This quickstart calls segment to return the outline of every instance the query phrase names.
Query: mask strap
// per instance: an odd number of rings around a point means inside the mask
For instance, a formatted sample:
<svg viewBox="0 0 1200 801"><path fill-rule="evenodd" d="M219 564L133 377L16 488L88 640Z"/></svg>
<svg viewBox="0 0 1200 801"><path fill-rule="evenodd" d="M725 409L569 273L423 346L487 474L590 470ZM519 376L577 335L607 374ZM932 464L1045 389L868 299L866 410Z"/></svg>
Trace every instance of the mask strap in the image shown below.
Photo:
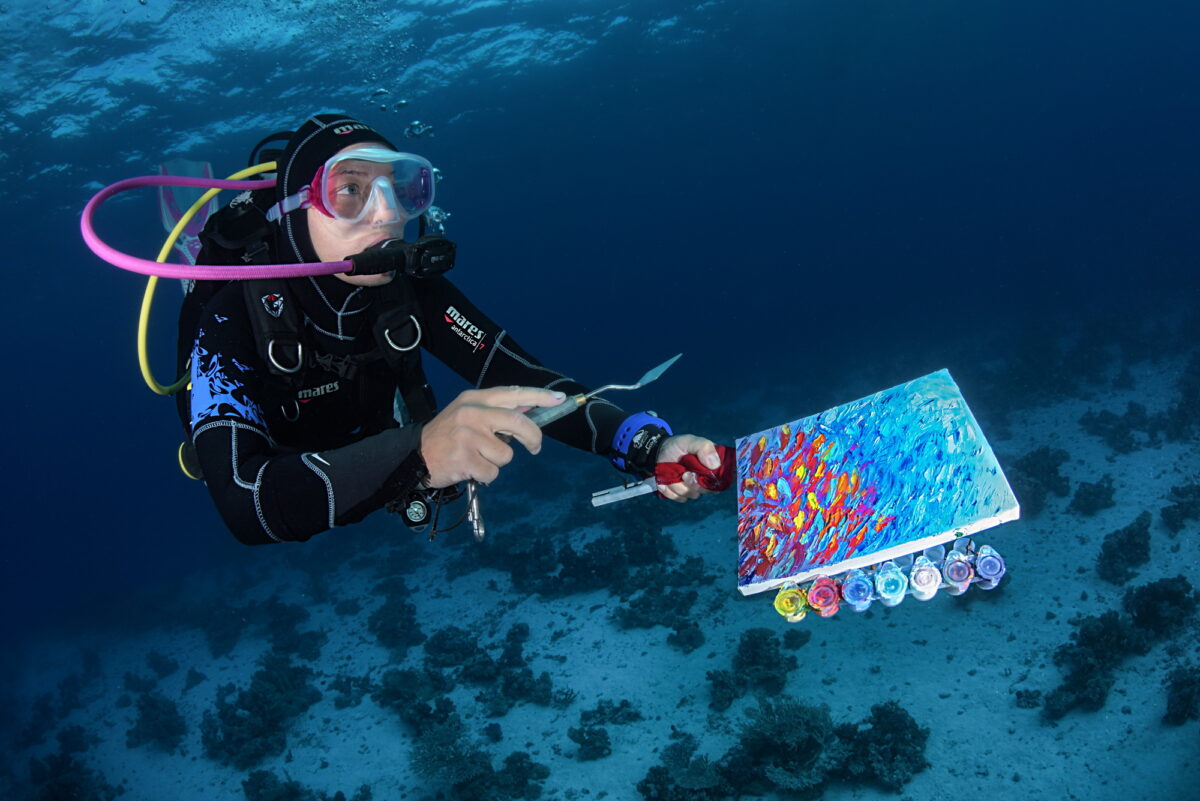
<svg viewBox="0 0 1200 801"><path fill-rule="evenodd" d="M286 214L298 209L305 208L309 203L309 198L311 191L309 187L304 187L298 192L271 206L267 211L266 216L269 221L273 222L277 222Z"/></svg>

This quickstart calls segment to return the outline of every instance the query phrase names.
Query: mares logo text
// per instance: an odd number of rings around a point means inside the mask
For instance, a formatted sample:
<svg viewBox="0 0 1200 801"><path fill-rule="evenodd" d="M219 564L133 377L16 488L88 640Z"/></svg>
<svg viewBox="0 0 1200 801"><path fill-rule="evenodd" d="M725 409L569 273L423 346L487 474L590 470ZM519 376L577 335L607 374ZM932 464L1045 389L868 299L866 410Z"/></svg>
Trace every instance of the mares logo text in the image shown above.
<svg viewBox="0 0 1200 801"><path fill-rule="evenodd" d="M300 390L297 394L297 398L302 401L306 401L332 393L339 390L339 382L335 381L318 387Z"/></svg>
<svg viewBox="0 0 1200 801"><path fill-rule="evenodd" d="M472 323L454 307L450 305L444 313L445 322L449 325L453 331L475 350L482 349L487 333Z"/></svg>

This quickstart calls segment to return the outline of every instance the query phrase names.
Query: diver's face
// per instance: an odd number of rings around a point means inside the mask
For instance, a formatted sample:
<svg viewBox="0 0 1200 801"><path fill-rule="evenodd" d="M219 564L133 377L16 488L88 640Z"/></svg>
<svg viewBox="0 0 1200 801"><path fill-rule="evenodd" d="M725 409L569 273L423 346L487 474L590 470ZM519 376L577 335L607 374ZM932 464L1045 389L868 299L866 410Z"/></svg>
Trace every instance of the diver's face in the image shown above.
<svg viewBox="0 0 1200 801"><path fill-rule="evenodd" d="M406 218L401 209L396 220L396 210L383 203L375 203L366 216L358 222L350 223L330 217L311 207L305 211L311 243L319 259L326 262L343 260L387 239L403 237ZM356 174L345 177L359 187L369 188L373 180L381 175L391 178L391 165L360 161L343 163L353 163ZM353 276L338 272L337 278L357 286L379 286L392 281L393 273ZM382 143L359 143L343 149L339 153L370 145L384 147Z"/></svg>

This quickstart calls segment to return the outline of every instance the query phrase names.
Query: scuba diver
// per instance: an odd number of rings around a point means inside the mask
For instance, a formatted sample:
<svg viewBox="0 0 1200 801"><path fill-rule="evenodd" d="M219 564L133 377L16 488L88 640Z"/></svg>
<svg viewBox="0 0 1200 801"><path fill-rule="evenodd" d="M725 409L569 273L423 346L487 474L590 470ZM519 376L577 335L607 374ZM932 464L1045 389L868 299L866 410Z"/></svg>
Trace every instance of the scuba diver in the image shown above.
<svg viewBox="0 0 1200 801"><path fill-rule="evenodd" d="M400 151L377 130L343 114L318 114L290 134L277 160L276 187L246 191L208 218L196 264L237 266L353 260L356 270L330 275L194 283L180 315L179 369L190 363L190 391L177 395L187 440L181 460L194 477L202 477L224 522L242 544L304 541L330 528L355 523L382 507L403 513L409 525L419 524L455 495L456 484L491 483L513 456L512 439L535 455L542 447L542 429L525 413L579 398L580 410L545 425L545 433L558 441L608 458L619 470L644 481L661 463L689 461L714 470L723 462L714 443L700 436L674 434L668 423L650 412L628 414L604 398L583 398L589 389L539 362L445 277L455 249L439 232L426 233L436 180L435 168L424 158ZM421 367L422 348L473 385L439 411ZM658 482L659 495L681 503L707 493L690 470L674 483ZM419 221L421 235L411 243L404 240L406 224Z"/></svg>

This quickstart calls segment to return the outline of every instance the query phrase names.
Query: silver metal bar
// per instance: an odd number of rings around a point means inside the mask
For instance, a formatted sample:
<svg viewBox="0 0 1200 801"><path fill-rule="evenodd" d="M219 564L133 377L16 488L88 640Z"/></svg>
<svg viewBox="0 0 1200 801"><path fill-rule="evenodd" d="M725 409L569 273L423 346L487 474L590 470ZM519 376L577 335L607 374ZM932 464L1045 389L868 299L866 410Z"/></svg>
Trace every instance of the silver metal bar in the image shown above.
<svg viewBox="0 0 1200 801"><path fill-rule="evenodd" d="M649 477L632 485L624 485L593 493L592 500L592 505L596 507L657 491L657 483L654 477Z"/></svg>
<svg viewBox="0 0 1200 801"><path fill-rule="evenodd" d="M587 396L582 394L568 397L563 403L552 407L536 407L526 412L526 416L540 428L541 428L566 416L583 406L587 400Z"/></svg>

